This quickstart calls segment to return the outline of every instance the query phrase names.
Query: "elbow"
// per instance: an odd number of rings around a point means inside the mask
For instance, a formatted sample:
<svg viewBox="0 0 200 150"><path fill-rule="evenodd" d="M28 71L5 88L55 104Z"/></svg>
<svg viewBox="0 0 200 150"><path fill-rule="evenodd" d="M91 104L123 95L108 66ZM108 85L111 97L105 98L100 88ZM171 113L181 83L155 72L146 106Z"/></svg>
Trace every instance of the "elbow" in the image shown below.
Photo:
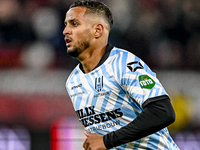
<svg viewBox="0 0 200 150"><path fill-rule="evenodd" d="M170 116L168 119L168 123L169 125L175 122L175 114L174 116Z"/></svg>
<svg viewBox="0 0 200 150"><path fill-rule="evenodd" d="M166 114L166 124L169 124L167 126L175 122L176 117L173 107L172 110Z"/></svg>

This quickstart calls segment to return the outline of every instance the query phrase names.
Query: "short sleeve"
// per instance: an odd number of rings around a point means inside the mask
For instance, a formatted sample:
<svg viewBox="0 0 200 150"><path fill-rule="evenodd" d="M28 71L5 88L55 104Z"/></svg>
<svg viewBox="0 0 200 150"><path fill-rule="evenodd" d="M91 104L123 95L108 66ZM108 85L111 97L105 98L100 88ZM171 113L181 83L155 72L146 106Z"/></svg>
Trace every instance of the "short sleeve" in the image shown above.
<svg viewBox="0 0 200 150"><path fill-rule="evenodd" d="M131 102L135 102L139 104L142 108L142 104L148 99L159 96L163 95L167 95L166 91L165 90L158 79L157 78L155 73L140 59L136 56L131 54L128 55L130 55L127 59L126 64L124 64L124 66L126 65L126 68L124 68L121 80L119 81L122 83L120 83L122 87L131 98Z"/></svg>

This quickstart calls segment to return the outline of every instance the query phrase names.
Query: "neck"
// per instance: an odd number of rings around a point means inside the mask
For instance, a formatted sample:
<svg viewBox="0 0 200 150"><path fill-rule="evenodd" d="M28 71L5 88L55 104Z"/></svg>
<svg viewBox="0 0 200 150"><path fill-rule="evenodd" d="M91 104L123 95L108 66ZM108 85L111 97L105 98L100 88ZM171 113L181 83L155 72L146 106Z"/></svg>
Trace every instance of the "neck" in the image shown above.
<svg viewBox="0 0 200 150"><path fill-rule="evenodd" d="M92 71L98 64L102 58L106 50L106 48L107 44L106 44L103 46L98 48L94 48L89 50L84 51L87 52L82 59L79 57L79 61L80 61L83 67L83 71L84 69L85 73L88 73Z"/></svg>

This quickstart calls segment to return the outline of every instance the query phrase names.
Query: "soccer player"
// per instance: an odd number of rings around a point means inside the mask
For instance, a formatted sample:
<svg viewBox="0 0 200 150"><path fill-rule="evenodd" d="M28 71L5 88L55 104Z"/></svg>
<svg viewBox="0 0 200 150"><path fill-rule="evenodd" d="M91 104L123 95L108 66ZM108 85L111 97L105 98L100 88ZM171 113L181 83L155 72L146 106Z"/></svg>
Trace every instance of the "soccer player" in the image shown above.
<svg viewBox="0 0 200 150"><path fill-rule="evenodd" d="M108 7L103 3L89 0L83 1L76 1L66 13L65 23L65 27L63 31L65 38L67 49L67 53L71 56L78 59L80 62L71 73L66 83L66 87L80 122L85 126L85 134L87 137L83 144L84 150L104 150L108 149L115 150L177 150L179 149L172 139L166 127L175 121L175 114L168 95L152 70L139 58L133 54L125 50L113 46L108 43L108 38L113 22L112 15Z"/></svg>

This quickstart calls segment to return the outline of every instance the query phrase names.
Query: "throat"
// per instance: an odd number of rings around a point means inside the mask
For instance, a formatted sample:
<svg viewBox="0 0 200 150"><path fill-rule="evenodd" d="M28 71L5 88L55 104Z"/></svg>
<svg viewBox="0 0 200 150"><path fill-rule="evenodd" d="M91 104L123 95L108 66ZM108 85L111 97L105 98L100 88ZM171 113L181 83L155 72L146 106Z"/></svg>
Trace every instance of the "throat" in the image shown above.
<svg viewBox="0 0 200 150"><path fill-rule="evenodd" d="M95 69L98 64L98 62L89 61L86 63L80 63L82 64L81 67L83 68L81 68L84 73L88 73Z"/></svg>
<svg viewBox="0 0 200 150"><path fill-rule="evenodd" d="M81 62L80 67L80 69L83 71L81 72L88 73L95 69L104 63L109 56L111 51L113 48L113 46L109 44L103 48L98 52L100 53L96 53L92 55L89 55L93 57L85 57L85 59L83 60L78 60Z"/></svg>

